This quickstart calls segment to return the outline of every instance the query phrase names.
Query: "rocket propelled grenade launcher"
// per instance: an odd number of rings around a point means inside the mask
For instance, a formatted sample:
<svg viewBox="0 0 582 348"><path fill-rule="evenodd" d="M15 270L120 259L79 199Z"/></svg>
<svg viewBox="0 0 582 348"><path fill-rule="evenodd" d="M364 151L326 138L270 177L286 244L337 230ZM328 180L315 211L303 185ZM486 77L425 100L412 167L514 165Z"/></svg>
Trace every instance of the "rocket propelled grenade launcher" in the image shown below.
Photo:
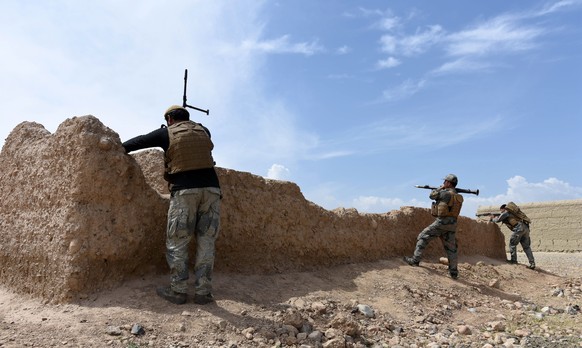
<svg viewBox="0 0 582 348"><path fill-rule="evenodd" d="M479 190L471 190L467 189L455 188L455 190L459 193L465 193L479 195ZM436 187L432 187L428 185L415 185L416 188L429 189L434 190L439 189Z"/></svg>
<svg viewBox="0 0 582 348"><path fill-rule="evenodd" d="M187 85L188 71L189 70L185 69L184 82L183 102L183 103L182 107L187 108L187 107L193 109L207 114L208 116L209 114L209 109L206 110L192 106L187 104L187 95L186 97Z"/></svg>

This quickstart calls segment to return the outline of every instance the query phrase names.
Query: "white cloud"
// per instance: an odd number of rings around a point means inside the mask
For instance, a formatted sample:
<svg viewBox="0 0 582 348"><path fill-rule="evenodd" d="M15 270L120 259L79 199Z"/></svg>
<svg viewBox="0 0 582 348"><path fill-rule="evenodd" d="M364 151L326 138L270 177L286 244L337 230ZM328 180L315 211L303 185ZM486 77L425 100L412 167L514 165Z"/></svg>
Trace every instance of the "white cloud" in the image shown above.
<svg viewBox="0 0 582 348"><path fill-rule="evenodd" d="M400 21L401 22L399 17L389 15L382 18L378 23L378 27L386 31L390 31L396 28L400 25Z"/></svg>
<svg viewBox="0 0 582 348"><path fill-rule="evenodd" d="M508 200L521 201L519 202L556 200L571 199L576 199L582 197L582 187L574 187L567 183L556 178L549 178L539 183L531 183L521 176L515 176L507 180L508 186L506 195Z"/></svg>
<svg viewBox="0 0 582 348"><path fill-rule="evenodd" d="M391 88L383 91L382 96L382 101L395 101L411 97L422 89L425 85L427 81L425 79L415 80L411 79L407 79L397 87Z"/></svg>
<svg viewBox="0 0 582 348"><path fill-rule="evenodd" d="M534 14L541 16L559 11L565 9L569 7L582 5L582 1L578 0L564 0L553 3L547 4L543 9L536 13Z"/></svg>
<svg viewBox="0 0 582 348"><path fill-rule="evenodd" d="M324 51L324 48L318 44L317 40L310 42L302 42L294 43L290 42L290 35L284 35L276 39L263 41L249 40L244 40L241 47L245 50L257 51L267 53L289 53L302 54L308 56Z"/></svg>
<svg viewBox="0 0 582 348"><path fill-rule="evenodd" d="M475 27L452 34L448 35L446 39L447 43L446 51L453 56L478 55L483 55L493 53L507 53L527 50L536 46L535 39L542 35L545 31L540 28L520 24L517 16L503 15L494 18Z"/></svg>
<svg viewBox="0 0 582 348"><path fill-rule="evenodd" d="M443 29L440 25L432 25L423 31L417 31L415 34L406 36L398 37L388 34L382 36L380 40L381 46L381 50L390 54L395 54L407 56L417 55L423 53L432 46L440 42L445 33Z"/></svg>
<svg viewBox="0 0 582 348"><path fill-rule="evenodd" d="M344 46L339 47L336 51L337 54L342 55L350 53L353 50L348 46L344 45Z"/></svg>
<svg viewBox="0 0 582 348"><path fill-rule="evenodd" d="M306 159L315 160L321 160L334 158L343 157L349 156L354 154L354 151L346 150L342 151L334 151L317 154L308 155Z"/></svg>
<svg viewBox="0 0 582 348"><path fill-rule="evenodd" d="M375 18L380 17L380 19L375 21L372 26L372 28L381 30L386 31L391 31L399 27L401 23L401 19L397 16L393 15L392 11L388 9L389 10L370 9L359 7L357 12L344 13L344 16L351 18L364 18L373 17Z"/></svg>
<svg viewBox="0 0 582 348"><path fill-rule="evenodd" d="M462 58L449 62L445 63L436 69L431 72L431 74L436 75L455 73L462 73L476 71L482 71L487 70L491 68L491 64L486 62L474 61L466 58Z"/></svg>
<svg viewBox="0 0 582 348"><path fill-rule="evenodd" d="M418 30L413 34L395 33L395 27L403 27L403 23L399 18L388 14L385 18L385 25L376 25L388 33L380 37L380 49L394 56L415 56L423 54L430 48L437 45L441 48L450 56L462 58L455 61L442 64L439 68L433 70L432 74L438 74L479 71L493 67L490 63L483 63L476 60L495 55L522 52L538 47L538 39L549 31L539 23L527 24L528 20L547 15L582 4L581 0L564 0L549 4L537 11L506 13L489 19L457 32L449 33L440 25L432 25L423 30ZM388 60L377 63L377 67L393 67Z"/></svg>
<svg viewBox="0 0 582 348"><path fill-rule="evenodd" d="M407 37L402 38L399 44L402 48L402 54L409 56L423 53L431 46L439 42L444 34L443 28L439 25L432 25L426 30Z"/></svg>
<svg viewBox="0 0 582 348"><path fill-rule="evenodd" d="M392 54L396 53L398 42L397 38L393 35L391 34L387 34L385 35L384 35L380 38L381 50L388 53Z"/></svg>
<svg viewBox="0 0 582 348"><path fill-rule="evenodd" d="M378 16L384 16L385 12L381 10L375 9L369 9L362 7L358 7L358 12L354 14L352 13L345 13L346 16L351 17L358 17L363 16L361 17Z"/></svg>
<svg viewBox="0 0 582 348"><path fill-rule="evenodd" d="M289 180L290 176L290 170L284 166L280 164L273 164L269 169L268 171L267 178L271 179L282 180Z"/></svg>
<svg viewBox="0 0 582 348"><path fill-rule="evenodd" d="M535 183L528 182L526 178L518 175L507 180L507 188L505 193L489 197L476 197L470 196L466 198L463 208L463 215L474 216L479 206L497 206L512 201L518 204L524 203L565 200L582 199L582 187L576 187L556 178L549 178L541 182Z"/></svg>
<svg viewBox="0 0 582 348"><path fill-rule="evenodd" d="M401 62L397 59L393 57L388 57L387 59L381 60L377 62L377 68L381 69L385 69L395 67L401 64Z"/></svg>

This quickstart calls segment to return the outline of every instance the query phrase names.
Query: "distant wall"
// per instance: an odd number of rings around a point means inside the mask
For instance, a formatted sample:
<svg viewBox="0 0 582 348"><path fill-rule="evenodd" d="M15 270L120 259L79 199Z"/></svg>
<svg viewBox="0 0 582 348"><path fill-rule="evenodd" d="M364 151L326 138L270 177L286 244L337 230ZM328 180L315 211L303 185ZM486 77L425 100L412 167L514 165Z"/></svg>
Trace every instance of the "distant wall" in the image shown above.
<svg viewBox="0 0 582 348"><path fill-rule="evenodd" d="M532 220L530 227L533 251L562 252L578 252L582 251L582 200L566 200L562 201L556 201L529 203L517 203L525 214ZM483 206L478 208L478 214L488 212L499 212L499 206ZM500 228L505 235L506 245L508 245L511 232L505 225Z"/></svg>
<svg viewBox="0 0 582 348"><path fill-rule="evenodd" d="M151 150L139 152L131 156L125 154L118 135L93 116L83 116L65 120L52 135L38 123L22 122L9 134L0 156L0 282L14 290L56 302L69 301L92 292L117 286L124 280L153 273L167 272L165 257L165 229L169 200L165 183L161 179L163 156L161 151ZM383 214L360 214L354 209L326 210L306 200L295 183L271 180L248 173L218 168L223 193L220 236L217 245L216 270L226 272L259 273L303 270L346 263L371 261L412 254L418 232L433 221L428 209L409 207ZM460 255L481 255L501 259L505 258L503 237L496 225L480 223L465 217L460 217L457 235ZM426 258L434 258L445 255L437 239L426 249Z"/></svg>

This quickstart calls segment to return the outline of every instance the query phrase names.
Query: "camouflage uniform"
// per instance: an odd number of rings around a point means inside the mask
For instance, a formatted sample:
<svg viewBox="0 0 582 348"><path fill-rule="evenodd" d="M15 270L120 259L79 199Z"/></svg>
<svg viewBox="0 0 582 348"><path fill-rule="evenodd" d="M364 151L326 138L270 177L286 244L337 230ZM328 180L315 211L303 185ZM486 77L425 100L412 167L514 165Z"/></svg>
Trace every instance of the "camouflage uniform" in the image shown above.
<svg viewBox="0 0 582 348"><path fill-rule="evenodd" d="M427 227L418 235L416 247L412 258L417 262L419 262L425 249L431 240L437 237L441 239L444 248L447 255L449 266L449 272L453 274L458 274L457 266L458 264L458 258L456 238L456 218L450 217L443 218L437 218L432 224Z"/></svg>
<svg viewBox="0 0 582 348"><path fill-rule="evenodd" d="M171 287L177 293L187 293L187 282L189 278L188 261L188 245L194 234L196 235L196 253L194 267L195 280L194 285L196 294L203 295L210 294L212 290L211 280L215 256L215 243L219 233L220 209L220 189L211 187L180 190L172 193L168 215L167 236L167 262L170 267Z"/></svg>
<svg viewBox="0 0 582 348"><path fill-rule="evenodd" d="M505 210L499 217L492 219L493 222L503 222L512 232L509 243L509 247L511 258L510 263L517 263L517 245L521 244L523 250L526 255L532 269L535 268L535 262L532 250L531 249L531 242L529 225L527 217L524 218Z"/></svg>
<svg viewBox="0 0 582 348"><path fill-rule="evenodd" d="M171 194L168 216L166 245L167 249L166 257L170 270L170 286L156 288L158 295L175 304L183 304L187 302L187 281L189 277L188 262L188 245L194 235L197 247L194 265L195 280L194 284L195 290L194 303L203 304L213 302L211 281L215 254L215 245L219 232L220 201L221 197L220 185L211 151L214 147L209 130L202 125L189 120L189 112L183 107L175 105L167 109L164 115L169 127L162 127L147 134L132 138L122 144L127 153L145 148L160 147L164 150L165 171L164 178L168 181Z"/></svg>
<svg viewBox="0 0 582 348"><path fill-rule="evenodd" d="M435 221L424 229L418 236L415 250L412 257L404 257L404 261L413 266L418 266L424 251L431 240L437 237L440 238L448 258L448 269L452 278L457 279L458 275L458 259L456 238L455 234L457 225L457 218L461 210L463 199L452 186L444 186L430 192L429 199L436 201L432 204L431 211L432 215L436 217ZM456 175L450 174L444 180L456 185L458 181Z"/></svg>

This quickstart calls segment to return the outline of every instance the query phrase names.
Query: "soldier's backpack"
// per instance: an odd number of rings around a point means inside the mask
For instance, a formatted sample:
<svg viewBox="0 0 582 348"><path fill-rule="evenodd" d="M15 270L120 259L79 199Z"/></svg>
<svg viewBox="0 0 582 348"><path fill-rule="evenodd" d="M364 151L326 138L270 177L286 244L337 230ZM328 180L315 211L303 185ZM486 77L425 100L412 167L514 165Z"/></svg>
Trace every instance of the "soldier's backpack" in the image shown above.
<svg viewBox="0 0 582 348"><path fill-rule="evenodd" d="M523 213L519 207L513 202L508 202L506 205L505 209L511 213L519 219L529 224L531 223L531 220L527 217L525 213Z"/></svg>

